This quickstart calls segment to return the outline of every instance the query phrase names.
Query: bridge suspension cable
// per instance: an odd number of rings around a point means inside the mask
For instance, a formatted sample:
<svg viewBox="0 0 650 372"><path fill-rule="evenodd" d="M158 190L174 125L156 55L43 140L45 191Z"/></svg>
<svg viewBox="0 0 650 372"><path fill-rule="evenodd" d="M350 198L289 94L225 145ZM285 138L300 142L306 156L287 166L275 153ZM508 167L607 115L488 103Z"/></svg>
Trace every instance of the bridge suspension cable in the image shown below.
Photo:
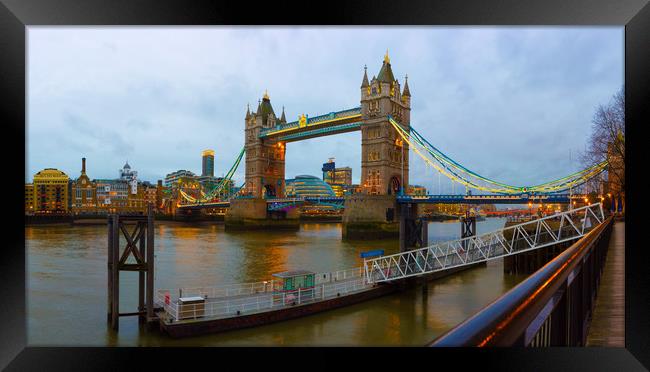
<svg viewBox="0 0 650 372"><path fill-rule="evenodd" d="M495 193L508 194L517 194L529 192L536 193L549 193L562 191L582 184L604 171L608 163L604 161L588 168L571 174L565 177L534 186L513 186L490 179L470 170L456 162L439 150L429 142L412 127L407 131L389 115L388 120L403 140L407 142L424 161L436 169L454 182L458 182L467 187Z"/></svg>
<svg viewBox="0 0 650 372"><path fill-rule="evenodd" d="M201 198L196 198L179 189L179 193L182 198L194 204L200 203L204 203L212 201L220 192L222 192L231 181L245 153L245 148L242 148L235 161L225 176L209 191L207 193L200 189Z"/></svg>

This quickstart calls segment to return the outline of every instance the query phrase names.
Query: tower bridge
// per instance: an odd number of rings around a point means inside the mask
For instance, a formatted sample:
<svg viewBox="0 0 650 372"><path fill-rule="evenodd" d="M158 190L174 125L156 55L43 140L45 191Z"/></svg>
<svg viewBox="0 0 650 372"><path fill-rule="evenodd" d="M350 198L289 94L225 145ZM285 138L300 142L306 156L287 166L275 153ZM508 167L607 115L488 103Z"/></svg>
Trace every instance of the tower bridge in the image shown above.
<svg viewBox="0 0 650 372"><path fill-rule="evenodd" d="M360 90L361 106L311 117L303 114L297 121L287 123L284 108L279 119L275 114L268 93L264 95L254 113L247 109L245 120L246 184L246 194L256 197L285 197L285 159L287 143L306 139L355 131L362 131L361 150L362 154L361 181L366 193L373 195L394 195L408 185L408 146L401 140L398 132L391 127L388 114L396 118L404 128L408 129L410 121L410 91L406 80L403 89L393 73L388 54L386 54L381 68L377 76L369 80L365 69Z"/></svg>
<svg viewBox="0 0 650 372"><path fill-rule="evenodd" d="M265 92L255 111L247 108L244 123L244 146L222 183L198 196L180 192L178 208L187 210L227 206L226 228L299 228L297 205L327 203L336 208L343 208L343 237L364 239L398 236L400 220L417 217L417 205L429 203L496 204L552 203L557 204L570 203L575 197L571 191L607 169L607 161L558 179L534 186L515 186L496 181L469 170L435 147L411 125L411 94L406 76L403 87L395 77L387 52L378 74L369 79L366 67L360 86L360 105L311 117L303 113L296 121L287 122L284 106L280 116L276 116L269 94ZM286 201L285 168L286 146L297 141L343 133L361 131L361 192L338 200L300 200ZM404 194L409 182L409 155L410 149L429 166L454 182L483 193L478 195L442 195L410 196ZM236 195L224 192L224 185L230 181L242 159L245 167L245 183Z"/></svg>

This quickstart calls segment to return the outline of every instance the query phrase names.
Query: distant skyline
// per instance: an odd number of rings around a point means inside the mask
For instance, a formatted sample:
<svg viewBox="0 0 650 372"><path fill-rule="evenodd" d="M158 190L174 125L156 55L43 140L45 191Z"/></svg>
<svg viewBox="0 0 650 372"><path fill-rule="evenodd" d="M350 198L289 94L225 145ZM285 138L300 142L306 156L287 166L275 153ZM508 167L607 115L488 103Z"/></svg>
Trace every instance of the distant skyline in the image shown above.
<svg viewBox="0 0 650 372"><path fill-rule="evenodd" d="M244 143L244 118L248 103L254 111L266 89L278 117L284 105L288 121L296 120L299 114L317 115L358 106L364 65L370 78L378 72L387 49L396 78L403 84L406 73L412 95L411 125L442 151L467 168L492 179L521 186L541 183L579 171L578 153L586 147L596 106L607 103L623 85L624 27L166 27L29 27L28 31L26 183L42 168L58 168L74 179L80 175L82 157L87 157L87 174L92 178L114 178L127 160L142 180L154 182L181 168L201 174L201 152L206 149L215 149L215 177L227 173ZM338 167L351 166L354 182L359 183L361 158L360 132L356 132L287 144L286 179L305 174L321 177L321 164L334 156ZM439 177L411 150L410 184L421 184L433 193L453 191L450 182ZM244 181L243 161L234 177L238 186ZM465 189L456 184L456 193Z"/></svg>

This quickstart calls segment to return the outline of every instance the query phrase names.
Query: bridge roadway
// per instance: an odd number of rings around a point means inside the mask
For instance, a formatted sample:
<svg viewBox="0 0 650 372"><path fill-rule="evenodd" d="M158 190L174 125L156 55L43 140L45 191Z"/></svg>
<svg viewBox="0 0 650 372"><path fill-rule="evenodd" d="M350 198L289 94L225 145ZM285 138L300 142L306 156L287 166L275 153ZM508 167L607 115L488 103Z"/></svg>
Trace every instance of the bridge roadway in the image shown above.
<svg viewBox="0 0 650 372"><path fill-rule="evenodd" d="M427 195L419 196L403 195L397 196L397 202L401 204L408 204L412 203L419 204L525 204L529 203L568 204L573 200L583 200L586 195L555 194L535 195L521 194L523 195ZM320 198L309 197L305 198L277 198L267 199L267 204L306 203L343 203L346 198L340 197L326 197ZM228 208L230 204L227 200L219 202L181 205L179 208L185 209Z"/></svg>
<svg viewBox="0 0 650 372"><path fill-rule="evenodd" d="M282 125L280 124L275 127L262 129L259 138L266 139L273 139L284 142L289 142L330 135L360 130L362 120L361 107L353 108L317 116L310 118L306 116L303 119Z"/></svg>

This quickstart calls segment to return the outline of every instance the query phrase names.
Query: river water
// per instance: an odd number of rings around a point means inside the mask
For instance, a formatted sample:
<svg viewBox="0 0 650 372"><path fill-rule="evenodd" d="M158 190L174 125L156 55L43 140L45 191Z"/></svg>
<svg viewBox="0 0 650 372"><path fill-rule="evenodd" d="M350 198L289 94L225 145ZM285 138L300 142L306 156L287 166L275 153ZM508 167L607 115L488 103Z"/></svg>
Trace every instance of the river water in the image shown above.
<svg viewBox="0 0 650 372"><path fill-rule="evenodd" d="M24 228L26 237L28 346L39 346L340 346L421 346L453 327L521 281L524 277L503 274L503 264L501 259L489 262L486 267L478 267L430 282L426 287L421 286L362 303L293 320L252 328L177 340L139 327L137 317L121 317L119 333L111 332L106 323L107 234L106 226L32 226ZM333 223L305 223L295 232L225 232L223 226L214 224L194 225L170 222L157 222L155 228L155 288L194 287L265 280L275 273L287 270L304 269L318 272L346 269L362 265L361 252L373 249L383 249L387 255L399 251L397 239L368 242L345 242L341 240L341 225ZM121 272L120 312L131 312L137 309L137 273ZM459 238L461 225L457 222L431 222L429 227L429 243ZM477 223L478 234L502 228L506 219L489 219Z"/></svg>

